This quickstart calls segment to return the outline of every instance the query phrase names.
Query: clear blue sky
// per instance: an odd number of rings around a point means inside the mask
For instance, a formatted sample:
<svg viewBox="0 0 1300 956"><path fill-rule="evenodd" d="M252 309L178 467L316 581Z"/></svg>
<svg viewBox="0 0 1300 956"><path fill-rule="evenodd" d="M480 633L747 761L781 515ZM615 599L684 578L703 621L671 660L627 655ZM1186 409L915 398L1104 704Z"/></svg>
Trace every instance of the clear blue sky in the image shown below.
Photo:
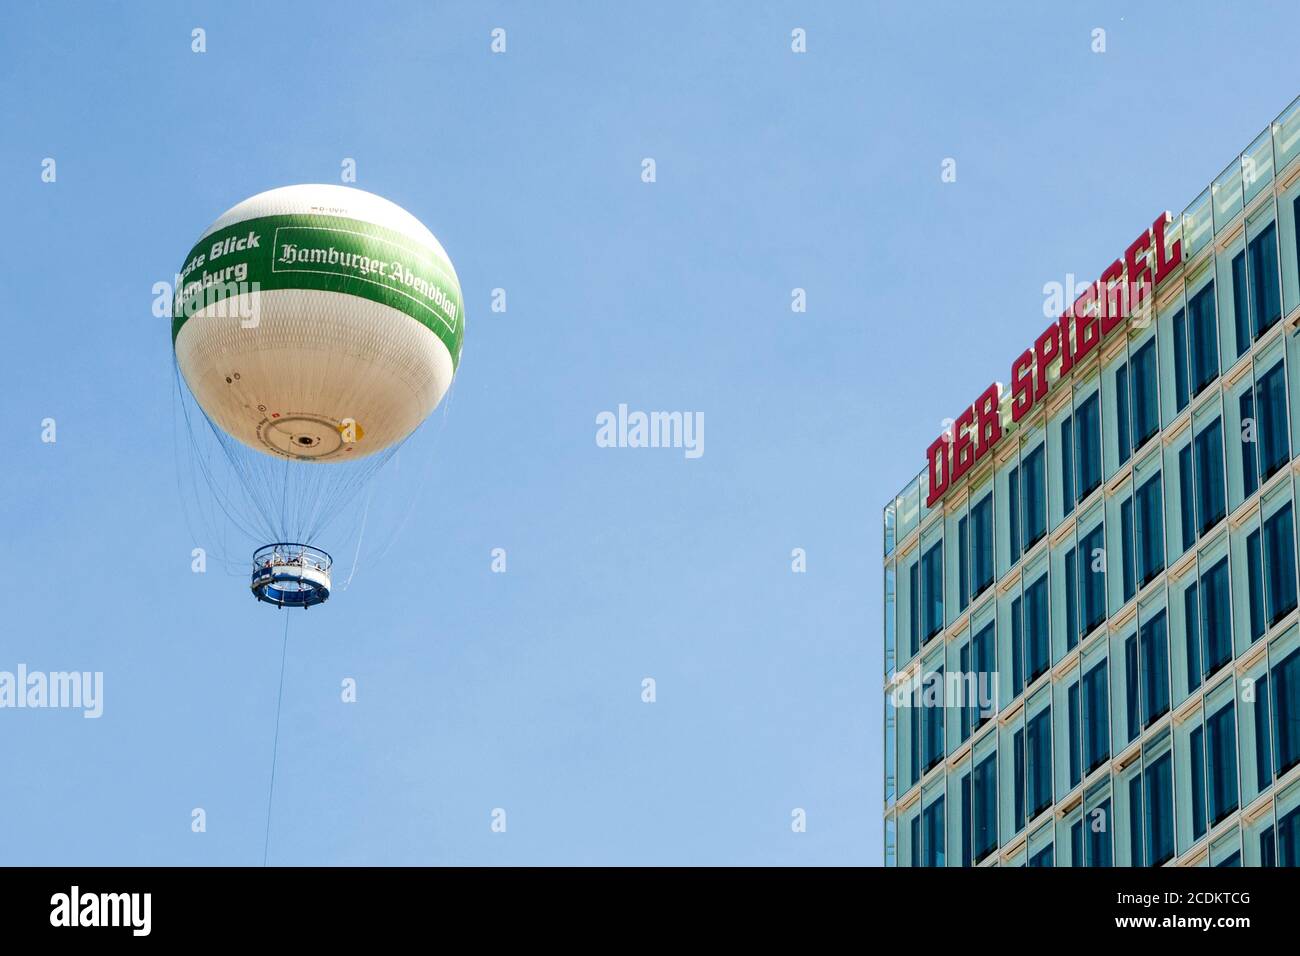
<svg viewBox="0 0 1300 956"><path fill-rule="evenodd" d="M436 441L437 468L416 488L409 468L386 483L395 499L420 496L392 551L416 556L383 570L363 564L346 593L291 622L270 862L286 864L862 864L881 860L880 506L918 470L940 423L998 377L1041 324L1042 285L1071 271L1092 279L1160 209L1180 210L1297 94L1295 4L1101 3L1087 13L1045 4L634 4L67 4L15 5L0 36L0 164L7 436L0 478L0 669L104 671L104 716L96 722L71 711L0 710L0 862L38 864L247 864L260 862L284 615L253 602L239 576L189 571L196 539L176 485L168 322L151 316L152 283L170 278L202 228L241 198L284 183L338 181L341 160L356 159L359 185L408 207L442 239L462 278L469 328L454 400ZM704 412L706 453L597 448L594 416L618 406ZM791 28L807 29L808 54L790 53ZM490 30L507 29L507 54L489 53ZM508 549L508 573L490 573L492 548ZM808 313L790 312L791 288L807 289ZM508 313L489 311L492 288L507 289ZM808 573L790 573L793 547L807 549ZM344 677L358 680L358 703L339 702ZM958 182L939 182L944 157L958 160ZM57 444L39 441L44 417L57 419ZM191 28L207 30L207 53L191 53ZM657 160L658 183L641 183L642 158ZM57 183L40 181L42 158L57 159ZM508 811L506 834L489 831L494 807ZM645 676L657 680L658 703L640 702ZM207 833L190 832L192 808L207 811ZM1095 26L1107 29L1107 53L1089 50ZM790 832L794 807L807 810L807 833Z"/></svg>

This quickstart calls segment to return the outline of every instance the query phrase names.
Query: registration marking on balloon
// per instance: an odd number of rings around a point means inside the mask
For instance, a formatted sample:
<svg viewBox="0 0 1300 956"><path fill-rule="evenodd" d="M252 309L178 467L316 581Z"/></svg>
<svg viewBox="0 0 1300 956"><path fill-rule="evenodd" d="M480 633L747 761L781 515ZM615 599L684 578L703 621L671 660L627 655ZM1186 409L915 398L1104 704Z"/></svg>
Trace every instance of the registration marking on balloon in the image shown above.
<svg viewBox="0 0 1300 956"><path fill-rule="evenodd" d="M342 420L307 412L274 412L258 421L256 428L257 438L266 449L276 455L302 460L326 460L349 453L361 435L361 430L354 425L350 426Z"/></svg>

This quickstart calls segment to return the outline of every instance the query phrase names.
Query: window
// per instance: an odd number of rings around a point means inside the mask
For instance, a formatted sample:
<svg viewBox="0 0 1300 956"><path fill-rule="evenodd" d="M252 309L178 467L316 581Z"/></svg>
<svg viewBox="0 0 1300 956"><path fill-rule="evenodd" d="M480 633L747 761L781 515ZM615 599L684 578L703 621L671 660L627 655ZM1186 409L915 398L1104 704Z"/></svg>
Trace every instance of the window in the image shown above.
<svg viewBox="0 0 1300 956"><path fill-rule="evenodd" d="M972 600L992 584L994 576L994 543L993 538L992 497L990 493L971 509L972 541L971 567L973 582L971 593Z"/></svg>
<svg viewBox="0 0 1300 956"><path fill-rule="evenodd" d="M1013 824L1015 832L1019 832L1026 825L1026 804L1025 781L1026 770L1025 757L1025 741L1023 728L1018 728L1015 732L1013 738L1013 771L1015 775L1013 794Z"/></svg>
<svg viewBox="0 0 1300 956"><path fill-rule="evenodd" d="M1078 640L1078 603L1079 553L1076 547L1066 552L1064 556L1065 626L1065 641L1067 651L1074 647Z"/></svg>
<svg viewBox="0 0 1300 956"><path fill-rule="evenodd" d="M1236 356L1241 356L1249 349L1251 341L1246 269L1246 254L1244 250L1235 255L1231 263L1233 304L1234 308L1234 326L1236 349Z"/></svg>
<svg viewBox="0 0 1300 956"><path fill-rule="evenodd" d="M922 866L921 843L921 819L919 815L916 815L911 818L910 823L911 856L910 865L914 867Z"/></svg>
<svg viewBox="0 0 1300 956"><path fill-rule="evenodd" d="M1125 698L1127 725L1127 741L1132 742L1140 733L1140 702L1137 637L1135 633L1125 640Z"/></svg>
<svg viewBox="0 0 1300 956"><path fill-rule="evenodd" d="M1134 549L1134 523L1133 498L1130 496L1121 503L1120 520L1122 577L1122 601L1126 603L1136 594L1136 573Z"/></svg>
<svg viewBox="0 0 1300 956"><path fill-rule="evenodd" d="M1044 446L1041 442L1034 450L1024 457L1022 464L1022 513L1024 541L1024 551L1028 549L1046 534L1046 502L1045 485Z"/></svg>
<svg viewBox="0 0 1300 956"><path fill-rule="evenodd" d="M1206 793L1204 747L1204 729L1199 725L1191 729L1190 738L1191 812L1192 822L1192 840L1198 840L1206 831Z"/></svg>
<svg viewBox="0 0 1300 956"><path fill-rule="evenodd" d="M1021 597L1017 597L1012 600L1011 611L1012 680L1011 699L1019 696L1024 686L1024 642L1023 603Z"/></svg>
<svg viewBox="0 0 1300 956"><path fill-rule="evenodd" d="M1110 828L1106 826L1089 826L1086 847L1086 867L1112 867ZM1088 811L1088 819L1095 820L1110 821L1111 802L1108 798Z"/></svg>
<svg viewBox="0 0 1300 956"><path fill-rule="evenodd" d="M1138 574L1141 586L1148 584L1164 569L1164 551L1160 476L1157 474L1145 482L1135 493L1136 501L1138 564Z"/></svg>
<svg viewBox="0 0 1300 956"><path fill-rule="evenodd" d="M1256 448L1258 441L1253 442L1245 440L1244 434L1240 443L1243 479L1243 497L1248 498L1257 490L1259 482ZM1253 391L1246 389L1239 398L1240 421L1244 424L1255 420ZM1258 423L1256 423L1255 435L1258 440Z"/></svg>
<svg viewBox="0 0 1300 956"><path fill-rule="evenodd" d="M969 565L970 545L969 523L968 516L964 515L958 519L957 535L958 585L958 612L964 610L967 606L970 593L970 569Z"/></svg>
<svg viewBox="0 0 1300 956"><path fill-rule="evenodd" d="M1296 607L1296 577L1292 507L1289 503L1263 523L1263 550L1265 577L1265 594L1270 628Z"/></svg>
<svg viewBox="0 0 1300 956"><path fill-rule="evenodd" d="M1300 866L1300 807L1296 807L1278 819L1276 831L1277 853L1277 865L1284 867L1291 867Z"/></svg>
<svg viewBox="0 0 1300 956"><path fill-rule="evenodd" d="M1053 867L1053 846L1049 844L1030 857L1027 865L1030 867Z"/></svg>
<svg viewBox="0 0 1300 956"><path fill-rule="evenodd" d="M1046 707L1027 722L1027 750L1029 818L1032 819L1053 803L1051 772L1051 734L1050 707Z"/></svg>
<svg viewBox="0 0 1300 956"><path fill-rule="evenodd" d="M1071 789L1081 781L1081 753L1080 684L1076 681L1067 689L1067 745L1069 750L1068 757L1068 781Z"/></svg>
<svg viewBox="0 0 1300 956"><path fill-rule="evenodd" d="M922 573L925 589L924 605L925 609L924 636L927 641L943 629L943 580L942 576L943 546L941 541L931 547L922 557Z"/></svg>
<svg viewBox="0 0 1300 956"><path fill-rule="evenodd" d="M1195 455L1198 532L1203 535L1226 515L1226 495L1224 479L1222 429L1222 420L1218 418L1201 430L1194 438Z"/></svg>
<svg viewBox="0 0 1300 956"><path fill-rule="evenodd" d="M974 709L968 701L965 705L959 704L960 742L965 742L971 735L975 713ZM967 641L961 645L959 652L959 668L962 675L972 674L972 641Z"/></svg>
<svg viewBox="0 0 1300 956"><path fill-rule="evenodd" d="M1028 664L1029 672L1025 682L1030 683L1046 671L1050 665L1050 639L1047 597L1047 577L1045 573L1025 590L1025 628L1028 645Z"/></svg>
<svg viewBox="0 0 1300 956"><path fill-rule="evenodd" d="M1159 866L1174 856L1172 775L1171 754L1167 752L1146 766L1145 773L1146 857L1150 866Z"/></svg>
<svg viewBox="0 0 1300 956"><path fill-rule="evenodd" d="M971 866L973 859L973 826L972 803L972 778L970 773L966 773L961 779L961 866L966 867Z"/></svg>
<svg viewBox="0 0 1300 956"><path fill-rule="evenodd" d="M1249 603L1250 631L1252 642L1262 636L1267 630L1266 615L1264 607L1264 590L1262 560L1261 531L1255 530L1248 536L1246 548Z"/></svg>
<svg viewBox="0 0 1300 956"><path fill-rule="evenodd" d="M1114 374L1116 405L1118 455L1116 464L1121 464L1129 458L1133 449L1129 387L1130 383L1129 363L1124 363L1117 368Z"/></svg>
<svg viewBox="0 0 1300 956"><path fill-rule="evenodd" d="M977 679L976 688L992 687L996 680L995 641L995 629L992 621L971 639L973 669ZM972 732L980 727L992 714L985 711L983 706L982 693L977 692L974 699L970 703Z"/></svg>
<svg viewBox="0 0 1300 956"><path fill-rule="evenodd" d="M1256 403L1258 410L1256 437L1259 448L1259 459L1262 480L1266 480L1287 463L1290 457L1287 416L1285 374L1282 361L1278 360L1276 364L1258 380L1256 387Z"/></svg>
<svg viewBox="0 0 1300 956"><path fill-rule="evenodd" d="M1072 418L1066 417L1060 424L1059 429L1061 456L1061 496L1062 514L1067 515L1073 510L1076 500L1074 477L1075 476L1073 422Z"/></svg>
<svg viewBox="0 0 1300 956"><path fill-rule="evenodd" d="M944 669L942 666L926 674L925 681L926 687L922 697L921 717L923 726L924 751L923 756L923 772L927 772L940 763L944 756L944 709L942 705L944 681ZM936 688L938 693L937 702L933 702L935 694L931 687Z"/></svg>
<svg viewBox="0 0 1300 956"><path fill-rule="evenodd" d="M1143 728L1149 727L1169 709L1169 694L1166 615L1163 609L1140 628L1142 693L1144 714Z"/></svg>
<svg viewBox="0 0 1300 956"><path fill-rule="evenodd" d="M1157 362L1156 343L1153 337L1132 355L1130 400L1132 423L1132 445L1134 449L1139 448L1159 430L1159 406L1157 398Z"/></svg>
<svg viewBox="0 0 1300 956"><path fill-rule="evenodd" d="M1201 630L1199 624L1198 584L1194 581L1188 585L1183 594L1187 669L1187 684L1189 693L1199 687L1202 675L1201 670Z"/></svg>
<svg viewBox="0 0 1300 956"><path fill-rule="evenodd" d="M1293 651L1272 667L1273 701L1273 733L1275 744L1275 774L1280 775L1300 762L1300 648Z"/></svg>
<svg viewBox="0 0 1300 956"><path fill-rule="evenodd" d="M1143 866L1144 852L1143 841L1142 790L1143 776L1135 773L1129 780L1128 785L1129 829L1130 845L1130 865L1136 867Z"/></svg>
<svg viewBox="0 0 1300 956"><path fill-rule="evenodd" d="M978 862L996 849L998 840L997 829L996 754L992 754L984 759L973 771L972 791L974 811L974 861Z"/></svg>
<svg viewBox="0 0 1300 956"><path fill-rule="evenodd" d="M1189 321L1188 325L1192 390L1193 395L1199 394L1218 374L1219 364L1217 324L1214 297L1214 283L1210 282L1188 301Z"/></svg>
<svg viewBox="0 0 1300 956"><path fill-rule="evenodd" d="M1204 674L1208 677L1229 661L1232 655L1231 604L1228 560L1226 556L1201 576L1202 611L1201 618L1205 656Z"/></svg>
<svg viewBox="0 0 1300 956"><path fill-rule="evenodd" d="M1010 560L1013 565L1022 553L1022 543L1020 529L1020 508L1019 467L1012 467L1007 475L1009 536L1010 548Z"/></svg>
<svg viewBox="0 0 1300 956"><path fill-rule="evenodd" d="M1280 320L1281 312L1276 234L1275 223L1270 222L1249 244L1250 286L1250 303L1256 338L1261 336Z"/></svg>
<svg viewBox="0 0 1300 956"><path fill-rule="evenodd" d="M1103 526L1099 524L1083 537L1078 546L1079 593L1081 598L1081 625L1079 633L1081 638L1105 621L1106 614L1106 603L1104 563L1101 570L1094 568L1093 564L1099 557L1104 562Z"/></svg>
<svg viewBox="0 0 1300 956"><path fill-rule="evenodd" d="M1090 773L1104 763L1109 756L1107 661L1103 660L1082 676L1083 695L1083 742L1085 773Z"/></svg>
<svg viewBox="0 0 1300 956"><path fill-rule="evenodd" d="M1183 553L1194 545L1197 537L1195 514L1194 472L1192 462L1192 443L1190 442L1180 449L1178 457L1180 522L1182 531L1182 546L1179 553Z"/></svg>
<svg viewBox="0 0 1300 956"><path fill-rule="evenodd" d="M1255 680L1254 720L1256 764L1256 787L1261 792L1269 786L1272 781L1272 761L1270 757L1270 726L1269 685L1268 676L1266 672Z"/></svg>
<svg viewBox="0 0 1300 956"><path fill-rule="evenodd" d="M944 854L944 798L942 794L923 810L923 831L924 865L928 867L941 867L945 865Z"/></svg>
<svg viewBox="0 0 1300 956"><path fill-rule="evenodd" d="M1215 770L1209 776L1209 802L1210 826L1216 825L1238 807L1235 717L1232 701L1230 698L1227 703L1206 720L1207 750L1207 764Z"/></svg>
<svg viewBox="0 0 1300 956"><path fill-rule="evenodd" d="M922 736L921 732L922 724L921 715L917 712L916 708L912 708L908 719L910 744L909 750L910 754L910 774L908 782L908 788L920 780L921 772L921 752Z"/></svg>
<svg viewBox="0 0 1300 956"><path fill-rule="evenodd" d="M1176 411L1180 411L1187 406L1190 399L1186 322L1185 312L1181 308L1172 319L1175 391L1175 401Z"/></svg>
<svg viewBox="0 0 1300 956"><path fill-rule="evenodd" d="M1094 392L1075 410L1075 432L1078 479L1077 497L1080 501L1100 485L1102 474L1099 392Z"/></svg>
<svg viewBox="0 0 1300 956"><path fill-rule="evenodd" d="M912 563L908 570L909 580L909 642L910 648L909 659L917 654L920 648L920 580L919 576L920 563Z"/></svg>

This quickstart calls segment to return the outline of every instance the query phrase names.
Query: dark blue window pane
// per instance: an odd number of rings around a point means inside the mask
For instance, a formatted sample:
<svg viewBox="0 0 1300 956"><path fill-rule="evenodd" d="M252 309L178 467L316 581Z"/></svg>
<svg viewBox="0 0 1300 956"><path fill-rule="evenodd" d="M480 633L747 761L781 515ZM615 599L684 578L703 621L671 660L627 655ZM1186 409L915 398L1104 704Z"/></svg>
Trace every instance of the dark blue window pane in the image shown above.
<svg viewBox="0 0 1300 956"><path fill-rule="evenodd" d="M1087 815L1090 822L1099 819L1106 822L1104 827L1088 826L1086 867L1112 867L1111 842L1111 830L1109 823L1111 816L1110 798L1089 810ZM1096 818L1098 810L1102 816Z"/></svg>
<svg viewBox="0 0 1300 956"><path fill-rule="evenodd" d="M1248 300L1245 250L1234 256L1231 265L1234 312L1234 325L1236 348L1236 356L1241 356L1249 349L1251 342L1250 320Z"/></svg>
<svg viewBox="0 0 1300 956"><path fill-rule="evenodd" d="M1049 845L1038 851L1028 859L1028 867L1053 867L1053 845Z"/></svg>
<svg viewBox="0 0 1300 956"><path fill-rule="evenodd" d="M1026 825L1026 799L1025 786L1026 764L1024 729L1017 729L1013 736L1013 769L1015 776L1013 794L1013 816L1015 832L1019 832Z"/></svg>
<svg viewBox="0 0 1300 956"><path fill-rule="evenodd" d="M972 785L971 774L968 773L961 778L961 867L968 867L972 865L973 857Z"/></svg>
<svg viewBox="0 0 1300 956"><path fill-rule="evenodd" d="M1300 762L1300 649L1296 649L1272 667L1275 757L1275 774L1280 775Z"/></svg>
<svg viewBox="0 0 1300 956"><path fill-rule="evenodd" d="M1170 753L1166 753L1145 768L1146 857L1149 866L1159 866L1174 856L1172 767Z"/></svg>
<svg viewBox="0 0 1300 956"><path fill-rule="evenodd" d="M921 841L921 817L918 815L912 818L910 822L911 846L911 866L918 867L923 865Z"/></svg>
<svg viewBox="0 0 1300 956"><path fill-rule="evenodd" d="M970 705L961 706L959 719L960 735L960 742L967 740L972 732L974 711ZM962 674L966 675L972 672L973 647L972 642L968 641L959 648L959 667Z"/></svg>
<svg viewBox="0 0 1300 956"><path fill-rule="evenodd" d="M1198 530L1200 534L1204 534L1226 515L1226 494L1224 478L1222 428L1221 419L1216 419L1194 437Z"/></svg>
<svg viewBox="0 0 1300 956"><path fill-rule="evenodd" d="M911 564L908 572L909 576L909 658L919 653L920 643L921 616L920 611L921 606L920 595L920 562Z"/></svg>
<svg viewBox="0 0 1300 956"><path fill-rule="evenodd" d="M1083 675L1084 756L1086 772L1090 773L1107 760L1109 755L1108 710L1108 664L1103 660Z"/></svg>
<svg viewBox="0 0 1300 956"><path fill-rule="evenodd" d="M926 684L936 688L938 692L923 693L921 712L922 716L924 745L923 756L923 772L927 772L941 762L944 756L944 709L942 705L943 695L944 669L941 667L926 675ZM931 699L939 701L934 705L930 704Z"/></svg>
<svg viewBox="0 0 1300 956"><path fill-rule="evenodd" d="M972 788L974 815L974 859L977 863L996 849L998 843L997 826L996 753L986 758L974 768Z"/></svg>
<svg viewBox="0 0 1300 956"><path fill-rule="evenodd" d="M1261 831L1259 839L1260 861L1260 867L1276 867L1276 850L1273 827L1269 825Z"/></svg>
<svg viewBox="0 0 1300 956"><path fill-rule="evenodd" d="M1235 712L1231 700L1206 720L1207 748L1207 765L1214 770L1209 776L1209 802L1210 826L1215 825L1238 808L1238 790L1235 729Z"/></svg>
<svg viewBox="0 0 1300 956"><path fill-rule="evenodd" d="M1256 759L1256 785L1258 790L1265 790L1272 781L1272 767L1270 731L1271 716L1269 702L1269 682L1267 672L1255 680L1254 722L1255 732L1254 736Z"/></svg>
<svg viewBox="0 0 1300 956"><path fill-rule="evenodd" d="M969 522L967 516L962 516L958 522L958 546L957 550L958 570L958 610L964 610L967 606L970 593L970 578L969 563L970 545Z"/></svg>
<svg viewBox="0 0 1300 956"><path fill-rule="evenodd" d="M1094 392L1075 411L1075 434L1077 454L1078 483L1077 496L1080 501L1099 486L1102 477L1100 401L1098 392Z"/></svg>
<svg viewBox="0 0 1300 956"><path fill-rule="evenodd" d="M1027 726L1027 749L1029 818L1033 818L1052 804L1051 755L1051 727L1049 706L1029 720Z"/></svg>
<svg viewBox="0 0 1300 956"><path fill-rule="evenodd" d="M1250 285L1250 301L1255 327L1256 337L1261 336L1280 319L1281 310L1276 233L1275 224L1271 222L1249 243Z"/></svg>
<svg viewBox="0 0 1300 956"><path fill-rule="evenodd" d="M1247 441L1243 439L1240 444L1243 478L1243 496L1249 498L1258 488L1258 466L1256 452L1258 441ZM1253 391L1248 389L1239 398L1240 419L1244 427L1247 422L1255 419ZM1254 433L1258 436L1258 422Z"/></svg>
<svg viewBox="0 0 1300 956"><path fill-rule="evenodd" d="M973 584L971 592L972 598L979 595L992 584L994 576L994 540L992 507L993 501L991 493L971 509L972 541L972 555L971 560Z"/></svg>
<svg viewBox="0 0 1300 956"><path fill-rule="evenodd" d="M1142 784L1143 778L1139 773L1129 779L1128 788L1130 855L1130 865L1136 867L1143 867L1144 853L1143 839Z"/></svg>
<svg viewBox="0 0 1300 956"><path fill-rule="evenodd" d="M1101 524L1082 537L1079 547L1079 572L1081 604L1081 620L1080 637L1084 636L1104 622L1106 614L1105 575L1103 568L1104 554L1104 530Z"/></svg>
<svg viewBox="0 0 1300 956"><path fill-rule="evenodd" d="M1073 422L1072 418L1066 418L1060 424L1059 428L1062 476L1061 490L1062 502L1062 513L1068 515L1073 509L1076 502L1074 478L1075 474L1073 428Z"/></svg>
<svg viewBox="0 0 1300 956"><path fill-rule="evenodd" d="M991 622L971 639L973 669L977 679L977 688L991 687L996 685L996 666L995 625ZM972 719L971 724L973 730L979 727L993 715L984 711L983 701L978 698L982 695L976 693L976 700L971 702Z"/></svg>
<svg viewBox="0 0 1300 956"><path fill-rule="evenodd" d="M1011 611L1012 679L1012 699L1019 696L1024 686L1024 632L1022 599L1018 597L1012 600Z"/></svg>
<svg viewBox="0 0 1300 956"><path fill-rule="evenodd" d="M1257 383L1257 425L1256 434L1262 480L1266 479L1286 464L1290 456L1286 400L1285 370L1280 359Z"/></svg>
<svg viewBox="0 0 1300 956"><path fill-rule="evenodd" d="M1140 730L1139 680L1137 634L1128 636L1125 642L1125 664L1126 694L1125 698L1127 730L1127 742L1136 739Z"/></svg>
<svg viewBox="0 0 1300 956"><path fill-rule="evenodd" d="M1068 758L1068 781L1071 788L1078 784L1081 779L1081 732L1080 687L1077 681L1067 689L1067 736Z"/></svg>
<svg viewBox="0 0 1300 956"><path fill-rule="evenodd" d="M1078 642L1078 548L1067 551L1064 561L1065 609L1065 637L1067 650L1072 649Z"/></svg>
<svg viewBox="0 0 1300 956"><path fill-rule="evenodd" d="M1071 841L1071 865L1077 867L1084 865L1083 850L1083 833L1082 822L1081 820L1074 823L1071 827L1070 837Z"/></svg>
<svg viewBox="0 0 1300 956"><path fill-rule="evenodd" d="M1204 672L1207 677L1228 662L1232 654L1231 602L1228 560L1226 556L1202 575L1201 583L1203 644L1205 649L1205 663Z"/></svg>
<svg viewBox="0 0 1300 956"><path fill-rule="evenodd" d="M1194 545L1196 540L1195 499L1194 482L1195 476L1192 464L1192 442L1180 449L1178 457L1180 506L1180 521L1182 528L1182 547L1180 553L1184 552Z"/></svg>
<svg viewBox="0 0 1300 956"><path fill-rule="evenodd" d="M1300 807L1296 807L1278 819L1276 836L1278 865L1284 867L1293 867L1300 866Z"/></svg>
<svg viewBox="0 0 1300 956"><path fill-rule="evenodd" d="M1163 610L1140 627L1142 692L1144 715L1143 727L1149 727L1169 709L1169 691L1166 616Z"/></svg>
<svg viewBox="0 0 1300 956"><path fill-rule="evenodd" d="M943 545L941 541L929 549L922 557L922 575L925 593L924 598L925 619L923 630L924 636L927 641L943 629Z"/></svg>
<svg viewBox="0 0 1300 956"><path fill-rule="evenodd" d="M1008 519L1009 525L1010 559L1014 564L1022 553L1022 543L1020 529L1020 508L1019 467L1012 467L1008 474Z"/></svg>
<svg viewBox="0 0 1300 956"><path fill-rule="evenodd" d="M1192 729L1190 736L1191 812L1193 840L1198 839L1206 832L1205 760L1204 756L1203 727L1197 726Z"/></svg>
<svg viewBox="0 0 1300 956"><path fill-rule="evenodd" d="M944 797L940 796L924 810L923 839L925 867L941 867L945 865L944 850Z"/></svg>
<svg viewBox="0 0 1300 956"><path fill-rule="evenodd" d="M1214 282L1211 282L1190 300L1187 307L1189 315L1189 338L1192 390L1193 395L1197 394L1217 376L1219 364L1217 325L1215 309Z"/></svg>
<svg viewBox="0 0 1300 956"><path fill-rule="evenodd" d="M1025 628L1028 647L1028 664L1029 672L1026 682L1031 682L1046 671L1050 664L1050 638L1047 597L1047 576L1043 574L1025 590Z"/></svg>
<svg viewBox="0 0 1300 956"><path fill-rule="evenodd" d="M1296 607L1296 575L1294 547L1294 528L1292 518L1292 507L1289 503L1263 523L1263 552L1265 576L1265 594L1270 628Z"/></svg>
<svg viewBox="0 0 1300 956"><path fill-rule="evenodd" d="M1046 531L1046 494L1045 489L1044 444L1040 444L1025 457L1022 464L1022 513L1024 544L1025 551L1044 536Z"/></svg>
<svg viewBox="0 0 1300 956"><path fill-rule="evenodd" d="M1188 363L1186 318L1184 310L1180 309L1172 319L1175 390L1175 403L1177 411L1181 411L1188 404L1190 396L1189 384L1190 380ZM1300 224L1300 218L1296 221Z"/></svg>
<svg viewBox="0 0 1300 956"><path fill-rule="evenodd" d="M1130 402L1132 411L1132 445L1136 449L1157 432L1159 425L1159 410L1157 396L1157 369L1156 340L1152 338L1133 354L1130 362L1131 370Z"/></svg>
<svg viewBox="0 0 1300 956"><path fill-rule="evenodd" d="M1117 435L1117 445L1118 453L1116 465L1121 464L1130 457L1133 446L1129 388L1130 382L1129 367L1126 363L1119 366L1114 374L1116 401Z"/></svg>
<svg viewBox="0 0 1300 956"><path fill-rule="evenodd" d="M1122 502L1120 516L1121 551L1123 602L1130 600L1136 592L1136 569L1134 549L1134 526L1133 499L1131 495Z"/></svg>
<svg viewBox="0 0 1300 956"><path fill-rule="evenodd" d="M1264 604L1264 579L1262 557L1261 533L1257 529L1248 536L1246 549L1247 561L1247 582L1249 594L1249 623L1252 642L1262 636L1267 631L1266 614Z"/></svg>
<svg viewBox="0 0 1300 956"><path fill-rule="evenodd" d="M1155 475L1143 484L1136 492L1138 567L1140 586L1145 586L1164 570L1164 551L1160 475Z"/></svg>
<svg viewBox="0 0 1300 956"><path fill-rule="evenodd" d="M1217 867L1241 867L1240 853L1235 851L1214 865Z"/></svg>
<svg viewBox="0 0 1300 956"><path fill-rule="evenodd" d="M910 774L908 782L908 788L920 779L921 773L922 738L922 722L921 715L916 708L912 708L909 719L910 753Z"/></svg>
<svg viewBox="0 0 1300 956"><path fill-rule="evenodd" d="M1198 585L1193 581L1186 589L1183 596L1184 608L1186 655L1187 664L1186 673L1189 693L1199 687L1202 675L1201 666L1201 635L1198 593Z"/></svg>

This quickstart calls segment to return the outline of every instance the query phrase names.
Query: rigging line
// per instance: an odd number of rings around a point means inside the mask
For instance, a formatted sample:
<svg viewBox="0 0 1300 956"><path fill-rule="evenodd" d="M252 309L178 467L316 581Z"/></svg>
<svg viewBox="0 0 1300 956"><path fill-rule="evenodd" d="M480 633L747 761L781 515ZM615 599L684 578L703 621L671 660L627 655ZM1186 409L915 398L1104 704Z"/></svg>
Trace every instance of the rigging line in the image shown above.
<svg viewBox="0 0 1300 956"><path fill-rule="evenodd" d="M263 867L266 867L269 848L269 838L276 767L278 755L278 735L279 731L284 682L285 662L287 655L287 638L291 614L286 614L285 627L282 648L282 656L273 748L273 759L271 773L264 846Z"/></svg>
<svg viewBox="0 0 1300 956"><path fill-rule="evenodd" d="M368 515L368 511L373 490L373 483L368 490L359 533L353 561L347 581L343 585L342 590L346 591L351 582L356 570L361 546L366 526Z"/></svg>

